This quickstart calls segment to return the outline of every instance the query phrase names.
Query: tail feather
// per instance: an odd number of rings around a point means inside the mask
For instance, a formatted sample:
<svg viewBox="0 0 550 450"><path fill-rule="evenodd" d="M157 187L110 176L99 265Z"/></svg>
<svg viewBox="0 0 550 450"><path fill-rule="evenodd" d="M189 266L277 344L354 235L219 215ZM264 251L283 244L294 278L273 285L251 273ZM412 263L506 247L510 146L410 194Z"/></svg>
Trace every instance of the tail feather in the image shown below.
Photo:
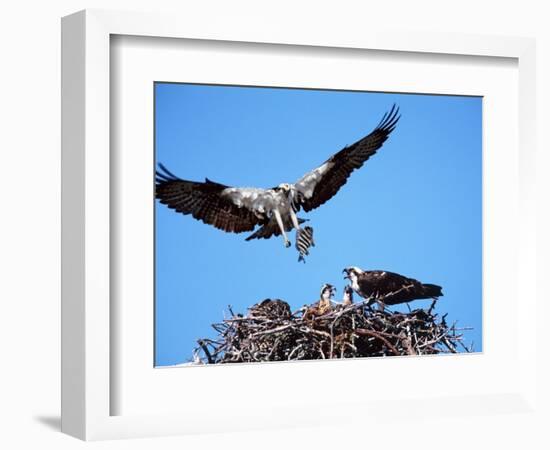
<svg viewBox="0 0 550 450"><path fill-rule="evenodd" d="M426 296L431 297L438 297L443 296L442 289L442 287L437 285L431 284L423 284L424 292Z"/></svg>
<svg viewBox="0 0 550 450"><path fill-rule="evenodd" d="M281 234L279 226L274 217L271 220L261 227L255 232L244 240L249 241L253 239L268 239L274 236L278 236ZM290 231L293 227L292 223L289 217L285 217L283 221L286 232ZM301 224L309 220L308 219L298 218L298 223Z"/></svg>

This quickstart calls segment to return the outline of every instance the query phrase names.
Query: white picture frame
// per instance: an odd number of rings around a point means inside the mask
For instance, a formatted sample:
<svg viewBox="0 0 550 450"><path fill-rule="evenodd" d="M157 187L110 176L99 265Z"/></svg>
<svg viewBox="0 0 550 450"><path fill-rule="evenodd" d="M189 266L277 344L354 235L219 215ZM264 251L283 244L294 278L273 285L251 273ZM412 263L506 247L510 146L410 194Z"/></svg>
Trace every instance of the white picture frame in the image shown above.
<svg viewBox="0 0 550 450"><path fill-rule="evenodd" d="M535 45L533 39L462 35L351 30L346 33L310 34L301 29L280 30L276 27L258 23L236 29L222 22L206 26L189 18L169 15L87 10L65 17L62 23L62 126L62 210L62 431L85 440L140 437L264 428L268 417L270 427L314 425L323 418L335 423L348 422L359 416L373 418L382 410L385 416L399 418L403 408L427 411L442 400L443 385L419 403L417 398L397 394L390 405L377 400L368 405L360 396L356 402L329 404L292 404L283 399L249 417L245 407L233 411L229 421L225 410L213 411L201 404L201 399L188 397L191 407L167 412L146 406L141 410L113 414L116 391L123 388L113 377L112 368L121 351L113 351L113 340L117 333L111 301L115 280L111 279L112 234L111 187L117 182L117 174L111 170L110 148L113 144L110 115L113 98L111 87L111 36L116 35L272 45L299 46L302 50L328 48L337 53L352 49L407 53L410 59L440 55L474 57L505 58L517 61L518 93L517 98L519 147L514 145L517 151L519 176L510 194L520 202L514 210L516 221L511 229L518 250L510 255L515 286L522 286L522 308L518 309L513 326L518 332L512 343L517 347L517 373L494 392L463 392L461 397L449 390L454 416L474 414L497 415L505 410L520 414L537 414L536 347L522 346L520 342L535 342L536 331L525 312L536 310L535 271L535 232L536 206L534 202L535 143ZM292 365L292 377L310 376L313 367L335 377L358 368L350 363L345 366L332 364L326 365ZM223 376L235 379L255 375L285 377L275 365L261 368L254 366L225 369ZM426 363L466 368L467 359L443 359L441 363ZM397 359L390 362L392 370L411 370L404 361ZM186 372L180 371L177 376L185 383ZM253 398L247 406L255 405Z"/></svg>

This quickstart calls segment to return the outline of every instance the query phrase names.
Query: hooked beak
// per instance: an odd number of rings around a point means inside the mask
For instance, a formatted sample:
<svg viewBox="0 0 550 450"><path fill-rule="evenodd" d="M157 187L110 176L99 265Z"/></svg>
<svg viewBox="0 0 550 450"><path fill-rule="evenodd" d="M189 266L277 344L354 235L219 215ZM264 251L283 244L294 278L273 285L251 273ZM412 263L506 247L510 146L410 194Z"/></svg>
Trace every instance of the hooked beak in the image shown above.
<svg viewBox="0 0 550 450"><path fill-rule="evenodd" d="M344 279L350 279L349 273L347 269L343 269L342 273L343 273L347 274L344 276Z"/></svg>

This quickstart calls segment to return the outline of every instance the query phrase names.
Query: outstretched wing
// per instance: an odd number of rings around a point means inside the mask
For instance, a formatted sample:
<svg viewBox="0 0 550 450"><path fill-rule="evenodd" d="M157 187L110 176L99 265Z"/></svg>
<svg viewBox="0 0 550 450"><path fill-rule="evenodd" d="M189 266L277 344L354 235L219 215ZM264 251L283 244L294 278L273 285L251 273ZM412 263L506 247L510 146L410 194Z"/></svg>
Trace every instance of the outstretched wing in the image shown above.
<svg viewBox="0 0 550 450"><path fill-rule="evenodd" d="M163 204L176 211L186 215L191 214L194 218L224 231L238 233L253 230L257 224L265 223L264 219L245 207L238 207L229 197L221 195L223 191L230 187L225 185L213 182L207 179L203 182L196 182L180 179L159 163L159 168L156 172L156 197Z"/></svg>
<svg viewBox="0 0 550 450"><path fill-rule="evenodd" d="M320 166L303 176L295 185L300 195L300 203L306 212L320 206L333 197L346 182L353 171L359 168L381 147L395 127L400 117L398 107L394 104L389 112L384 115L379 123L371 133L353 144L344 148L330 158Z"/></svg>

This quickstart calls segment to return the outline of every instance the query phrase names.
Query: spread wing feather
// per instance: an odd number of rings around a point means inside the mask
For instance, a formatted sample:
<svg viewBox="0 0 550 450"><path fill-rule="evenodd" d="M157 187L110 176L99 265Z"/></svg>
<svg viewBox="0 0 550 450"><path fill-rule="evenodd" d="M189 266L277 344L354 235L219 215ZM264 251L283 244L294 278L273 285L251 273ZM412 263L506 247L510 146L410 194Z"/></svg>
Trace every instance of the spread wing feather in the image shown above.
<svg viewBox="0 0 550 450"><path fill-rule="evenodd" d="M353 144L344 148L330 158L317 168L302 177L295 185L300 194L301 204L306 212L318 207L334 196L345 183L353 171L359 168L381 147L395 127L400 117L398 107L394 104L389 112L384 115L379 123L371 133Z"/></svg>
<svg viewBox="0 0 550 450"><path fill-rule="evenodd" d="M245 207L239 207L232 202L230 198L221 196L222 191L230 187L205 178L205 182L197 182L180 179L159 163L159 168L156 172L156 197L163 204L185 215L191 214L194 218L224 231L238 233L253 230L257 224L265 223L265 219L261 218Z"/></svg>

